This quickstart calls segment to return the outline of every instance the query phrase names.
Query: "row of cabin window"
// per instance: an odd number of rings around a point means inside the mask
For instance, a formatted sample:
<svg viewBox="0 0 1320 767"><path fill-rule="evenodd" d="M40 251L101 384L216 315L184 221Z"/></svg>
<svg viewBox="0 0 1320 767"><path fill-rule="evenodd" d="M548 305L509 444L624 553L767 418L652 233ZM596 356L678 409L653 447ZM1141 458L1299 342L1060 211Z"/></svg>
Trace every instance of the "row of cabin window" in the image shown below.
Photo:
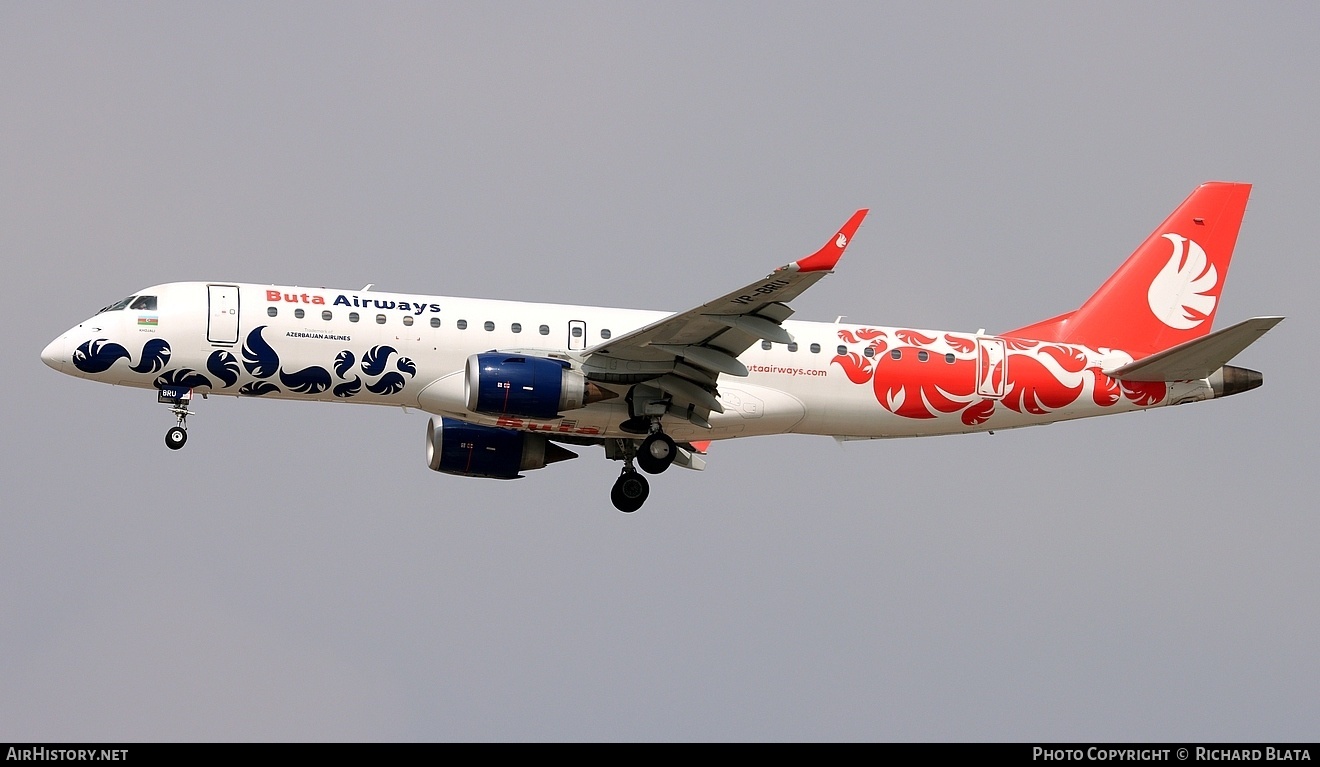
<svg viewBox="0 0 1320 767"><path fill-rule="evenodd" d="M411 315L404 315L402 321L405 326L412 326L416 319ZM583 328L575 326L571 331L574 338L581 338L584 333ZM431 328L439 328L442 320L438 317L433 317L429 320ZM510 330L516 334L522 332L522 323L511 323ZM456 321L456 327L460 330L466 330L469 323L465 320L461 319ZM540 335L549 335L550 331L549 325L539 325L538 331ZM607 341L613 335L609 329L602 329L599 336ZM305 309L298 308L294 310L294 317L302 320L305 316ZM348 316L349 321L355 323L360 321L360 315L356 312L350 312ZM486 321L483 326L485 330L493 332L497 325L492 321ZM275 318L278 314L278 307L270 306L267 310L268 316ZM333 313L329 310L324 310L321 314L323 320L330 321L333 317ZM386 324L387 316L383 314L377 314L375 319L377 324Z"/></svg>
<svg viewBox="0 0 1320 767"><path fill-rule="evenodd" d="M917 355L918 361L925 362L929 360L929 353L924 350L918 350ZM898 360L902 359L902 349L895 349L890 352L891 359ZM822 347L817 343L812 343L809 348L811 353L820 353ZM862 351L866 357L874 357L876 351L869 346ZM956 361L953 353L944 354L945 363L952 364ZM839 345L836 350L838 355L847 355L847 346ZM788 352L795 352L799 349L797 342L787 344ZM763 340L761 345L764 350L771 350L773 346L772 342Z"/></svg>
<svg viewBox="0 0 1320 767"><path fill-rule="evenodd" d="M582 337L584 330L580 327L575 326L570 330L574 338ZM414 325L414 316L405 314L402 319L404 326ZM928 351L920 350L917 354L919 362L929 361ZM821 353L820 343L812 343L809 347L811 354ZM431 328L439 328L442 320L438 317L431 317L430 322ZM523 332L521 323L512 323L510 329L515 334ZM898 360L902 358L902 350L894 349L889 353L893 359ZM543 324L538 327L539 335L548 335L550 331L549 326ZM486 331L491 332L496 328L494 321L486 321L483 326ZM461 319L456 321L456 325L459 330L467 330L468 322ZM382 314L376 314L376 324L386 324L387 316ZM603 328L600 332L600 338L608 340L611 336L611 331ZM305 311L298 307L294 312L295 318L301 319L305 318ZM331 310L323 310L322 320L330 321L333 317ZM349 321L356 323L360 318L358 312L349 312ZM788 352L796 352L800 348L795 341L787 345ZM869 346L862 351L866 357L873 357L876 351ZM951 352L943 356L947 364L954 364L955 358ZM277 307L272 306L267 311L270 318L278 315ZM762 340L763 350L770 350L774 347L770 341ZM843 345L839 345L836 352L840 355L847 355L847 348Z"/></svg>

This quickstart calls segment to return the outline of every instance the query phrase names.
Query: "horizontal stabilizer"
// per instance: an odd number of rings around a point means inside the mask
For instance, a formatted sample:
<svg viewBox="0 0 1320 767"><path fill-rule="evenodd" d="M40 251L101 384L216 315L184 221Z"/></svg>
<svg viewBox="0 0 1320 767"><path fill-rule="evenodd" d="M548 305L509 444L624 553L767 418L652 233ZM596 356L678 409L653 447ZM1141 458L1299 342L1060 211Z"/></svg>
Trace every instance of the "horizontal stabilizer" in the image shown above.
<svg viewBox="0 0 1320 767"><path fill-rule="evenodd" d="M1257 317L1197 339L1189 341L1112 370L1105 371L1106 375L1120 380L1136 382L1159 382L1202 379L1208 377L1284 319L1283 317Z"/></svg>

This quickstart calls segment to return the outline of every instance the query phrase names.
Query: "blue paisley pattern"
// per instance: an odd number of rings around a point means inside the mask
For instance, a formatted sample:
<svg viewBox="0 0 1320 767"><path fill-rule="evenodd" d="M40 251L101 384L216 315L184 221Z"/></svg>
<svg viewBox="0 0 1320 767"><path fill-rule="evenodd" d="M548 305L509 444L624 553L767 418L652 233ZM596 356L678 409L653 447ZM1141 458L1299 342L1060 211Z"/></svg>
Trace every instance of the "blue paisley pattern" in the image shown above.
<svg viewBox="0 0 1320 767"><path fill-rule="evenodd" d="M159 373L164 369L170 359L171 351L169 344L164 339L154 338L146 342L142 355L137 365L130 368L134 373Z"/></svg>
<svg viewBox="0 0 1320 767"><path fill-rule="evenodd" d="M224 382L224 389L233 386L238 380L241 370L238 360L229 352L224 350L217 350L210 355L207 362L207 370L217 378Z"/></svg>
<svg viewBox="0 0 1320 767"><path fill-rule="evenodd" d="M360 369L369 379L353 374L359 359L351 349L338 352L331 367L312 366L296 371L283 370L278 354L262 334L269 326L259 326L248 333L242 347L242 362L230 350L216 349L206 358L206 374L187 367L168 368L172 355L170 344L160 337L146 340L137 361L128 369L137 374L155 374L155 387L185 387L195 389L231 388L237 385L244 372L259 380L249 381L238 387L237 393L244 396L262 396L280 393L320 395L328 391L340 399L354 398L365 390L380 396L395 395L407 387L407 378L416 378L417 364L409 357L397 356L393 370L389 370L390 358L399 351L388 345L375 345L361 357ZM84 342L72 353L72 362L77 369L88 374L105 373L121 359L132 361L132 354L121 345L103 338Z"/></svg>
<svg viewBox="0 0 1320 767"><path fill-rule="evenodd" d="M360 378L355 376L352 381L340 384L334 387L333 392L334 396L341 398L350 398L359 393L362 388L362 382Z"/></svg>
<svg viewBox="0 0 1320 767"><path fill-rule="evenodd" d="M403 390L406 384L406 382L402 375L396 372L390 372L382 376L375 384L368 384L366 388L371 392L380 395L391 395Z"/></svg>
<svg viewBox="0 0 1320 767"><path fill-rule="evenodd" d="M254 381L243 385L239 390L240 394L246 396L259 396L280 392L279 386L263 381Z"/></svg>
<svg viewBox="0 0 1320 767"><path fill-rule="evenodd" d="M347 378L347 374L352 368L356 361L353 352L347 350L343 350L337 355L334 367L337 376L342 379Z"/></svg>
<svg viewBox="0 0 1320 767"><path fill-rule="evenodd" d="M108 342L108 339L97 339L83 344L76 349L72 357L72 362L77 369L90 374L100 373L109 369L118 359L130 357L128 351L118 344Z"/></svg>
<svg viewBox="0 0 1320 767"><path fill-rule="evenodd" d="M363 372L370 376L376 376L382 374L387 366L389 356L398 352L394 348L386 345L378 345L369 350L363 358L362 367Z"/></svg>
<svg viewBox="0 0 1320 767"><path fill-rule="evenodd" d="M181 368L167 371L158 377L155 381L156 388L169 387L186 387L191 388L212 387L211 381L200 373L188 368Z"/></svg>
<svg viewBox="0 0 1320 767"><path fill-rule="evenodd" d="M303 394L318 394L330 388L331 384L331 374L322 367L309 367L293 373L287 373L281 370L279 376L281 383L291 391Z"/></svg>
<svg viewBox="0 0 1320 767"><path fill-rule="evenodd" d="M244 366L248 373L258 378L269 378L275 375L279 366L279 358L275 351L262 337L262 331L268 326L261 326L252 330L248 335L243 348Z"/></svg>

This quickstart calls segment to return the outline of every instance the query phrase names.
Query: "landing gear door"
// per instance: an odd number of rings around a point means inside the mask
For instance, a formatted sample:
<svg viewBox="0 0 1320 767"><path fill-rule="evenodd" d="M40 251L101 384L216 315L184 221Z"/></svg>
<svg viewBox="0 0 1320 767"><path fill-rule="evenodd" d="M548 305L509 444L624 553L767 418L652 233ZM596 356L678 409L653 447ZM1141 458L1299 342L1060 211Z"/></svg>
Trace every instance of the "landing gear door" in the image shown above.
<svg viewBox="0 0 1320 767"><path fill-rule="evenodd" d="M1006 352L1005 343L1002 339L990 338L978 338L978 376L977 391L980 396L999 398L1004 397L1006 386Z"/></svg>
<svg viewBox="0 0 1320 767"><path fill-rule="evenodd" d="M227 285L208 285L209 309L207 335L209 341L214 344L237 344L239 330L239 290L237 286Z"/></svg>
<svg viewBox="0 0 1320 767"><path fill-rule="evenodd" d="M586 325L584 321L578 320L569 321L569 331L568 346L569 350L582 350L586 348Z"/></svg>

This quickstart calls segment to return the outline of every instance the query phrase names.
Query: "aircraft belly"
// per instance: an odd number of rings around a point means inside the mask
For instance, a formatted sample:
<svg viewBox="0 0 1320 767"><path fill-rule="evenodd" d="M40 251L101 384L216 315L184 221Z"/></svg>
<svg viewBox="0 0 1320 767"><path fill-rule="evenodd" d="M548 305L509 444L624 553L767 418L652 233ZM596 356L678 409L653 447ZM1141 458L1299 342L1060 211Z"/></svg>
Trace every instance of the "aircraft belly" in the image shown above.
<svg viewBox="0 0 1320 767"><path fill-rule="evenodd" d="M712 427L709 431L691 427L684 421L676 421L675 429L684 430L683 438L712 439L791 432L804 417L806 410L802 400L785 391L726 378L721 380L719 387L719 399L724 408L724 413L711 413L709 419ZM685 433L693 428L691 435ZM704 431L709 436L701 436Z"/></svg>

